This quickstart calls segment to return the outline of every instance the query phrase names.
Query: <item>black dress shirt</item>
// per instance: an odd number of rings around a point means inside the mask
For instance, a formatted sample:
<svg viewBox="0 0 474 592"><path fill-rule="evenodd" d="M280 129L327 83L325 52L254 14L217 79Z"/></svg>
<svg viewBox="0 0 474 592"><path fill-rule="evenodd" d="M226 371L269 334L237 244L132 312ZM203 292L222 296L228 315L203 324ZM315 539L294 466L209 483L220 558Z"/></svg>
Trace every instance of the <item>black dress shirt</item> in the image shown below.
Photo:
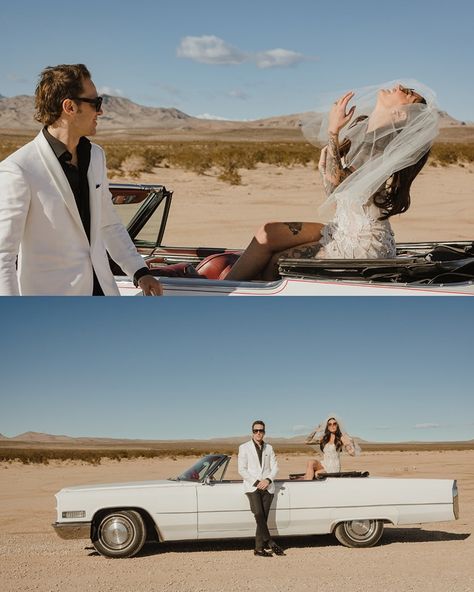
<svg viewBox="0 0 474 592"><path fill-rule="evenodd" d="M43 133L57 158L67 178L75 199L79 214L85 231L90 243L90 201L89 188L87 174L90 162L91 148L91 142L85 137L81 137L77 149L77 154L78 166L71 165L72 155L68 150L65 144L50 134L45 127Z"/></svg>
<svg viewBox="0 0 474 592"><path fill-rule="evenodd" d="M263 449L265 445L263 441L261 446L254 440L252 440L256 449L259 460L260 466L262 466L262 461Z"/></svg>
<svg viewBox="0 0 474 592"><path fill-rule="evenodd" d="M262 440L262 444L263 445L259 446L256 441L252 439L253 442L256 449L260 464L261 467L262 465L263 459L262 461L264 446L265 448L265 444ZM254 486L257 486L260 481L259 480L255 481ZM272 481L271 479L267 477L266 479L270 484Z"/></svg>
<svg viewBox="0 0 474 592"><path fill-rule="evenodd" d="M72 155L67 148L66 145L52 135L45 126L43 133L45 137L57 158L65 174L73 193L81 220L88 239L90 244L90 196L89 185L87 175L90 163L91 153L91 142L85 137L80 138L77 148L77 155L78 165L77 167L71 163ZM97 277L93 268L93 296L103 296L104 294ZM134 281L136 286L140 278L150 273L148 267L143 267L136 271L134 275Z"/></svg>

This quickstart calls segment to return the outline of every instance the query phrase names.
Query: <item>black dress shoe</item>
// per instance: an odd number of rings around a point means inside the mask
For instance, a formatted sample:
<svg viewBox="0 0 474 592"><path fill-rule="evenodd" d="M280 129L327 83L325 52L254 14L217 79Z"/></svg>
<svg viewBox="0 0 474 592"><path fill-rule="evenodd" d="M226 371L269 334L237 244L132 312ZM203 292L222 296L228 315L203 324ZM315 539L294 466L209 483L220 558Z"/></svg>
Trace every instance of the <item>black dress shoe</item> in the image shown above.
<svg viewBox="0 0 474 592"><path fill-rule="evenodd" d="M255 549L254 551L254 555L264 557L272 557L273 555L265 550L264 549L260 550Z"/></svg>
<svg viewBox="0 0 474 592"><path fill-rule="evenodd" d="M271 549L274 554L280 556L285 556L286 554L283 549L279 546L275 544L271 546Z"/></svg>

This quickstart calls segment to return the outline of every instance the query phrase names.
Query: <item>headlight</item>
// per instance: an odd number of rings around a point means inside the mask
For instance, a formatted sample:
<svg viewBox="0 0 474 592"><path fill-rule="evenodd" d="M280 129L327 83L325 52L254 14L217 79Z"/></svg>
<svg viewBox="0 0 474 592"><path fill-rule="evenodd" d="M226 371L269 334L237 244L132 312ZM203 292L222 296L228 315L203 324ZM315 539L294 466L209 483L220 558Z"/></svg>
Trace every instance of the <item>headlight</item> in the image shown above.
<svg viewBox="0 0 474 592"><path fill-rule="evenodd" d="M63 511L62 514L62 518L68 519L77 518L84 518L86 514L86 512L82 510L80 511Z"/></svg>

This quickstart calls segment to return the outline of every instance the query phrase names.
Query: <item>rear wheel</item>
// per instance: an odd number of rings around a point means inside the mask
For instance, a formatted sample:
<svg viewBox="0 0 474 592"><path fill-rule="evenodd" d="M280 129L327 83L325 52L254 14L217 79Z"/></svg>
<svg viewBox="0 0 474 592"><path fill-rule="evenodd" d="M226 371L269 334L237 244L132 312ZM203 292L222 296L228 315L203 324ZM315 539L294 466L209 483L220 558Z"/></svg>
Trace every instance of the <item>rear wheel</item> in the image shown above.
<svg viewBox="0 0 474 592"><path fill-rule="evenodd" d="M119 558L131 557L140 551L144 544L146 539L146 527L143 519L139 512L132 510L117 510L104 516L99 520L92 543L98 552L106 557Z"/></svg>
<svg viewBox="0 0 474 592"><path fill-rule="evenodd" d="M335 535L339 542L345 546L350 547L370 547L376 545L379 541L383 533L384 525L381 520L374 520L369 519L365 520L356 520L339 523L336 527L335 531Z"/></svg>

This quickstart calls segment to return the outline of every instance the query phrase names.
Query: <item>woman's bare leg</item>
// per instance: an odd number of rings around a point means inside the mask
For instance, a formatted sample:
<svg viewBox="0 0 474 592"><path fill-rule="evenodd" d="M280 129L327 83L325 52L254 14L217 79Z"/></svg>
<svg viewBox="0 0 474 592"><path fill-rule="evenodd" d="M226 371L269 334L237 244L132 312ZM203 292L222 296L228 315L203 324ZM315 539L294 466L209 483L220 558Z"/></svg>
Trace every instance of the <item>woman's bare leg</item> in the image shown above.
<svg viewBox="0 0 474 592"><path fill-rule="evenodd" d="M319 223L299 222L268 222L259 229L249 245L226 277L226 279L236 281L257 279L268 265L274 254L299 245L318 241L321 237L321 232L324 225Z"/></svg>
<svg viewBox="0 0 474 592"><path fill-rule="evenodd" d="M272 257L262 273L262 279L266 281L271 281L279 277L278 270L278 262L281 257L300 259L310 259L316 257L321 247L320 242L309 242L311 243L302 244L287 250L275 253Z"/></svg>
<svg viewBox="0 0 474 592"><path fill-rule="evenodd" d="M313 480L315 475L315 474L319 474L322 472L324 472L324 468L322 464L317 460L309 460L307 463L307 468L305 474L302 478L302 480Z"/></svg>

